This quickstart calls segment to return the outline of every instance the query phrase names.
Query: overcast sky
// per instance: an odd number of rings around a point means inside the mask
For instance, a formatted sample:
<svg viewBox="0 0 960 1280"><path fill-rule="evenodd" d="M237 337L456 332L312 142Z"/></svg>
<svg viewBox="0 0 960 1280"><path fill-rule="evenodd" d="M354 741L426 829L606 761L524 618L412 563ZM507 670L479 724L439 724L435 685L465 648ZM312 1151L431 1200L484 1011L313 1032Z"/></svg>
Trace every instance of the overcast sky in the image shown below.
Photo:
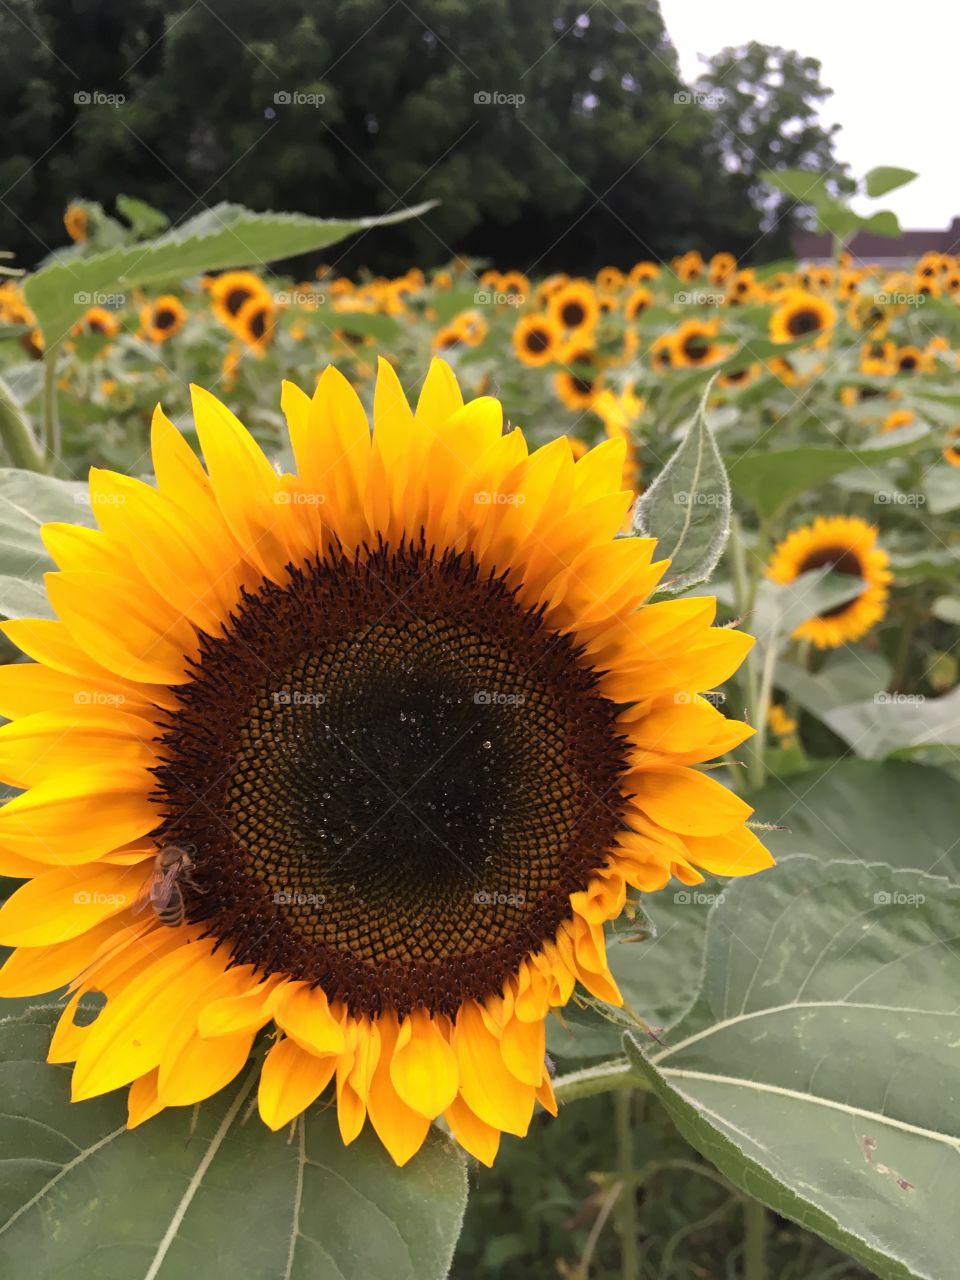
<svg viewBox="0 0 960 1280"><path fill-rule="evenodd" d="M792 48L821 60L823 82L835 91L823 108L823 120L842 124L836 151L858 177L877 163L915 169L921 177L874 206L895 209L905 227L945 227L960 210L960 182L956 170L956 127L960 86L960 7L955 0L913 0L907 5L846 0L807 0L790 4L777 0L725 0L710 4L692 0L660 0L664 21L678 52L683 78L694 80L702 67L697 54L711 55L727 45L740 45L752 40Z"/></svg>

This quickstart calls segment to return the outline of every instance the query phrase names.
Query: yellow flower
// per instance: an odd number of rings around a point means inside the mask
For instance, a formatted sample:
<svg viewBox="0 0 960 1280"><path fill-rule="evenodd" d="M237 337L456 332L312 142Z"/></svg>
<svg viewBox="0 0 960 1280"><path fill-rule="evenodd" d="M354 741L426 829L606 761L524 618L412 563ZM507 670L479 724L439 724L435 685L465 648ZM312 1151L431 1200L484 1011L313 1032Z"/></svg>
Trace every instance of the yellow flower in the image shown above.
<svg viewBox="0 0 960 1280"><path fill-rule="evenodd" d="M767 719L769 726L776 736L784 741L784 745L791 745L798 727L796 720L792 718L781 704L771 703L768 708Z"/></svg>
<svg viewBox="0 0 960 1280"><path fill-rule="evenodd" d="M913 411L904 409L898 409L890 413L885 419L881 430L885 433L891 432L913 423L915 419L915 415Z"/></svg>
<svg viewBox="0 0 960 1280"><path fill-rule="evenodd" d="M180 299L172 293L160 296L150 304L142 308L140 314L141 326L146 336L155 343L163 343L182 329L187 317L187 311Z"/></svg>
<svg viewBox="0 0 960 1280"><path fill-rule="evenodd" d="M227 271L205 282L210 294L212 308L221 322L234 331L240 313L245 304L255 298L272 305L272 296L261 278L250 271Z"/></svg>
<svg viewBox="0 0 960 1280"><path fill-rule="evenodd" d="M66 208L63 220L66 231L72 240L77 243L84 242L88 236L88 216L85 208L81 204L73 203Z"/></svg>
<svg viewBox="0 0 960 1280"><path fill-rule="evenodd" d="M532 313L519 318L513 332L512 342L514 351L521 363L529 367L538 367L548 364L557 359L564 345L563 331L551 315Z"/></svg>
<svg viewBox="0 0 960 1280"><path fill-rule="evenodd" d="M254 295L245 302L230 327L235 334L251 350L259 356L263 354L274 336L276 319L276 308L270 296Z"/></svg>
<svg viewBox="0 0 960 1280"><path fill-rule="evenodd" d="M836 312L831 303L824 298L801 291L792 291L770 317L770 337L775 342L789 342L808 337L817 339L817 345L822 346L829 342L830 332L836 322Z"/></svg>
<svg viewBox="0 0 960 1280"><path fill-rule="evenodd" d="M564 351L561 358L567 367L553 374L553 387L561 402L572 411L590 408L596 395L603 385L596 351L587 347L571 346Z"/></svg>
<svg viewBox="0 0 960 1280"><path fill-rule="evenodd" d="M951 430L947 434L946 443L942 452L943 457L951 466L960 467L960 444L956 443L960 440L960 426L949 429Z"/></svg>
<svg viewBox="0 0 960 1280"><path fill-rule="evenodd" d="M717 321L704 322L697 320L683 322L672 336L673 362L674 366L687 367L706 366L715 362L728 353L729 348L714 341L719 326Z"/></svg>
<svg viewBox="0 0 960 1280"><path fill-rule="evenodd" d="M812 525L798 528L788 535L775 549L768 566L768 576L777 583L788 584L808 571L827 566L836 574L858 577L864 581L864 589L854 598L802 623L793 633L794 638L807 639L820 648L832 648L859 639L885 615L890 583L889 557L877 544L877 529L858 517L837 516L831 517L817 516Z"/></svg>
<svg viewBox="0 0 960 1280"><path fill-rule="evenodd" d="M585 334L592 330L599 316L599 306L594 290L587 281L574 280L564 285L548 298L548 312L563 329L579 334Z"/></svg>
<svg viewBox="0 0 960 1280"><path fill-rule="evenodd" d="M129 1125L209 1097L243 1070L258 1031L268 1028L257 1099L263 1122L280 1130L330 1087L345 1144L370 1123L398 1165L410 1159L440 1115L465 1149L490 1164L503 1132L525 1135L536 1104L556 1110L545 1055L545 1018L581 985L599 1000L622 1003L606 961L603 925L622 911L626 892L758 871L773 861L745 824L750 807L698 765L736 748L751 733L698 695L731 677L752 640L714 623L713 598L647 603L668 565L654 560L653 540L617 537L631 497L620 490L623 444L610 440L576 461L563 437L530 454L519 429L504 434L501 405L487 397L465 404L448 365L434 361L413 412L391 366L381 361L371 427L357 394L334 368L325 369L312 398L287 382L282 397L297 473L280 475L235 416L207 392L194 388L194 424L207 469L159 409L151 437L157 486L94 468L89 479L100 530L46 525L45 543L59 570L46 578L55 618L5 622L5 634L35 662L0 669L0 777L25 791L0 810L0 873L29 879L0 909L0 942L17 947L0 974L0 996L30 995L74 984L50 1048L51 1061L71 1063L75 1102L129 1086ZM78 1001L94 990L106 998L93 1022L74 1023Z"/></svg>

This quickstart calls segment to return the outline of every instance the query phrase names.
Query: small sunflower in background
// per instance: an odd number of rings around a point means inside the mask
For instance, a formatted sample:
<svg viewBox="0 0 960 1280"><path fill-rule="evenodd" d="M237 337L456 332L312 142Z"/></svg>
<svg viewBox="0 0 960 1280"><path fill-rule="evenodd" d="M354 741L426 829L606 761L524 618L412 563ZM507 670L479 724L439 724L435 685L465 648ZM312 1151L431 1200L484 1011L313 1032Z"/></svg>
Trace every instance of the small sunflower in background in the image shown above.
<svg viewBox="0 0 960 1280"><path fill-rule="evenodd" d="M556 371L553 376L553 387L558 397L567 409L576 411L590 408L597 393L602 388L602 374L598 356L595 349L573 345L564 350L561 359L566 367Z"/></svg>
<svg viewBox="0 0 960 1280"><path fill-rule="evenodd" d="M564 285L548 298L548 312L565 331L576 333L590 332L595 327L600 311L596 295L591 285L587 281L575 280Z"/></svg>
<svg viewBox="0 0 960 1280"><path fill-rule="evenodd" d="M837 315L835 308L827 299L814 294L797 290L790 293L772 313L769 322L769 331L771 340L779 343L792 342L802 338L816 339L816 345L823 346L829 342L831 331L836 323Z"/></svg>
<svg viewBox="0 0 960 1280"><path fill-rule="evenodd" d="M912 410L904 409L896 409L889 414L884 420L882 427L882 433L888 433L901 429L914 423L915 419L915 414Z"/></svg>
<svg viewBox="0 0 960 1280"><path fill-rule="evenodd" d="M88 214L84 206L78 203L72 203L67 207L63 218L64 226L70 238L76 243L84 243L88 237Z"/></svg>
<svg viewBox="0 0 960 1280"><path fill-rule="evenodd" d="M185 306L176 295L168 294L160 296L142 308L140 314L140 321L144 336L155 343L161 344L176 334L183 328L188 314Z"/></svg>
<svg viewBox="0 0 960 1280"><path fill-rule="evenodd" d="M277 309L270 294L250 296L241 308L230 327L237 337L255 354L262 355L270 344L275 334Z"/></svg>
<svg viewBox="0 0 960 1280"><path fill-rule="evenodd" d="M258 299L272 304L272 295L261 278L251 271L227 271L204 282L210 293L211 305L215 315L226 327L234 329L242 308L252 299Z"/></svg>
<svg viewBox="0 0 960 1280"><path fill-rule="evenodd" d="M736 270L736 260L732 253L726 252L718 252L711 258L708 268L707 278L711 285L721 285L732 276Z"/></svg>
<svg viewBox="0 0 960 1280"><path fill-rule="evenodd" d="M718 376L716 386L721 389L736 390L743 389L758 379L763 371L760 362L752 362Z"/></svg>
<svg viewBox="0 0 960 1280"><path fill-rule="evenodd" d="M673 365L677 367L703 367L714 363L728 353L728 348L715 341L719 326L717 321L689 320L680 325L672 336Z"/></svg>
<svg viewBox="0 0 960 1280"><path fill-rule="evenodd" d="M751 268L745 268L734 273L726 279L725 298L728 305L742 305L752 301L759 301L763 295L763 288L757 280L755 271Z"/></svg>
<svg viewBox="0 0 960 1280"><path fill-rule="evenodd" d="M632 290L625 299L623 306L623 313L626 321L633 321L654 304L654 295L648 287L641 286Z"/></svg>
<svg viewBox="0 0 960 1280"><path fill-rule="evenodd" d="M863 579L864 589L854 598L802 623L793 633L794 639L809 640L818 648L834 648L859 639L885 616L892 574L887 553L877 545L878 529L856 516L818 516L812 524L795 529L775 549L767 569L769 579L780 584L789 584L805 573L826 566L834 573Z"/></svg>
<svg viewBox="0 0 960 1280"><path fill-rule="evenodd" d="M650 357L651 365L656 372L663 373L669 372L675 365L674 337L669 332L658 336L650 346Z"/></svg>
<svg viewBox="0 0 960 1280"><path fill-rule="evenodd" d="M896 368L896 346L892 341L888 340L868 342L861 349L859 363L860 371L866 375L883 377L892 375Z"/></svg>
<svg viewBox="0 0 960 1280"><path fill-rule="evenodd" d="M116 336L120 330L119 320L115 312L101 306L90 306L83 315L71 328L71 334L77 337L85 335L101 336L111 338Z"/></svg>
<svg viewBox="0 0 960 1280"><path fill-rule="evenodd" d="M661 266L657 263L645 260L637 263L628 271L627 280L632 285L637 285L658 279L661 274Z"/></svg>
<svg viewBox="0 0 960 1280"><path fill-rule="evenodd" d="M519 361L529 367L540 367L555 361L564 347L564 332L551 314L534 314L521 315L514 328L512 338L513 349Z"/></svg>
<svg viewBox="0 0 960 1280"><path fill-rule="evenodd" d="M960 467L960 425L953 428L948 432L942 454L945 461L953 467Z"/></svg>
<svg viewBox="0 0 960 1280"><path fill-rule="evenodd" d="M933 354L923 350L913 345L906 345L896 349L893 358L893 367L895 373L903 375L911 375L933 371L935 363Z"/></svg>
<svg viewBox="0 0 960 1280"><path fill-rule="evenodd" d="M789 748L795 745L798 723L788 712L786 708L780 703L771 702L768 708L767 717L767 722L771 730L778 738L782 747Z"/></svg>
<svg viewBox="0 0 960 1280"><path fill-rule="evenodd" d="M773 860L746 825L750 806L698 766L739 746L751 732L698 696L731 677L753 642L735 629L716 627L713 598L647 602L669 565L654 559L654 540L618 537L632 497L621 488L624 442L611 439L577 460L562 436L530 454L519 429L504 433L501 405L488 397L465 404L449 366L435 360L413 410L391 365L381 360L371 427L358 395L334 367L325 370L312 397L287 382L281 395L297 471L280 475L239 421L209 393L193 388L194 423L205 463L159 409L151 433L156 486L94 467L89 486L100 529L47 524L42 535L58 569L46 577L55 617L6 622L3 630L33 661L0 668L0 778L25 790L0 809L0 873L28 879L0 909L0 942L16 947L0 974L3 997L72 988L49 1049L50 1061L71 1064L74 1101L128 1087L128 1125L210 1097L242 1071L262 1030L258 1112L270 1129L282 1129L329 1088L344 1144L354 1142L368 1121L398 1165L410 1159L441 1115L460 1145L489 1165L504 1133L526 1135L536 1105L556 1112L545 1050L545 1017L569 1002L578 983L600 1001L623 1003L606 958L604 924L622 913L627 892L760 871ZM94 1019L75 1022L79 1002L94 991L106 998Z"/></svg>

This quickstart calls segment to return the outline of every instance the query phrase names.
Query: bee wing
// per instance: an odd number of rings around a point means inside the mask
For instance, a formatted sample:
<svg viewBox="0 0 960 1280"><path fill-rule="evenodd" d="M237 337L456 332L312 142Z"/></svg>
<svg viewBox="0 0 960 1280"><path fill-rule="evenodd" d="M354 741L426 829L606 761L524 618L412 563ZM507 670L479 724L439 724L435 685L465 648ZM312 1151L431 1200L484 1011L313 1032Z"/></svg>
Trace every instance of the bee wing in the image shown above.
<svg viewBox="0 0 960 1280"><path fill-rule="evenodd" d="M179 862L175 862L164 870L155 872L149 895L150 901L154 907L162 909L170 900L177 878L179 870Z"/></svg>
<svg viewBox="0 0 960 1280"><path fill-rule="evenodd" d="M158 874L155 868L152 868L149 876L145 879L132 908L133 915L137 915L143 912L153 902L154 888Z"/></svg>

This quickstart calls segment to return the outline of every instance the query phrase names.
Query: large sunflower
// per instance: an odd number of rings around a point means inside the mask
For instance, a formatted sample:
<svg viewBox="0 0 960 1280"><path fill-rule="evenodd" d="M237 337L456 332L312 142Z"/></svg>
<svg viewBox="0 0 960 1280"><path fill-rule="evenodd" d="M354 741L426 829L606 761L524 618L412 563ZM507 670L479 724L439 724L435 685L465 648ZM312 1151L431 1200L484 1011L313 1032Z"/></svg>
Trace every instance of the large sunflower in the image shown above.
<svg viewBox="0 0 960 1280"><path fill-rule="evenodd" d="M838 516L829 517L817 516L812 525L795 529L775 549L768 567L768 575L775 582L789 584L806 572L828 565L834 573L862 578L865 588L854 598L802 623L793 633L795 639L808 639L819 648L832 648L860 638L885 615L892 574L889 569L889 555L877 545L877 529L858 517Z"/></svg>
<svg viewBox="0 0 960 1280"><path fill-rule="evenodd" d="M819 346L829 341L829 334L836 322L836 311L832 304L824 298L801 290L796 290L789 293L771 315L769 324L770 336L774 342L783 343L809 337L816 340Z"/></svg>
<svg viewBox="0 0 960 1280"><path fill-rule="evenodd" d="M490 1163L502 1132L525 1134L536 1102L555 1109L544 1051L544 1018L581 984L598 999L621 1002L605 960L603 924L620 914L627 891L760 870L772 860L745 824L749 806L696 765L736 747L751 732L697 695L731 676L752 642L738 631L713 627L713 599L645 603L666 569L649 539L617 538L631 495L621 490L623 442L609 441L575 461L565 438L529 454L519 429L504 434L500 404L486 397L465 405L450 369L435 360L412 413L392 367L381 361L370 428L359 398L335 368L326 369L312 398L287 383L282 398L298 473L279 474L235 417L206 391L194 390L195 422L207 469L159 409L151 433L157 485L93 469L90 499L100 530L48 524L44 539L59 568L46 583L58 619L7 622L6 634L35 661L0 669L0 778L27 790L0 809L0 874L31 877L0 911L0 939L18 948L0 974L0 995L16 996L72 987L48 1057L72 1063L76 1101L129 1085L129 1124L207 1098L242 1070L263 1027L259 1112L271 1128L283 1127L333 1083L341 1134L350 1143L368 1120L398 1164L409 1159L440 1115L466 1150ZM159 858L168 874L147 910L134 910ZM80 998L95 991L107 999L89 1026L74 1022Z"/></svg>

